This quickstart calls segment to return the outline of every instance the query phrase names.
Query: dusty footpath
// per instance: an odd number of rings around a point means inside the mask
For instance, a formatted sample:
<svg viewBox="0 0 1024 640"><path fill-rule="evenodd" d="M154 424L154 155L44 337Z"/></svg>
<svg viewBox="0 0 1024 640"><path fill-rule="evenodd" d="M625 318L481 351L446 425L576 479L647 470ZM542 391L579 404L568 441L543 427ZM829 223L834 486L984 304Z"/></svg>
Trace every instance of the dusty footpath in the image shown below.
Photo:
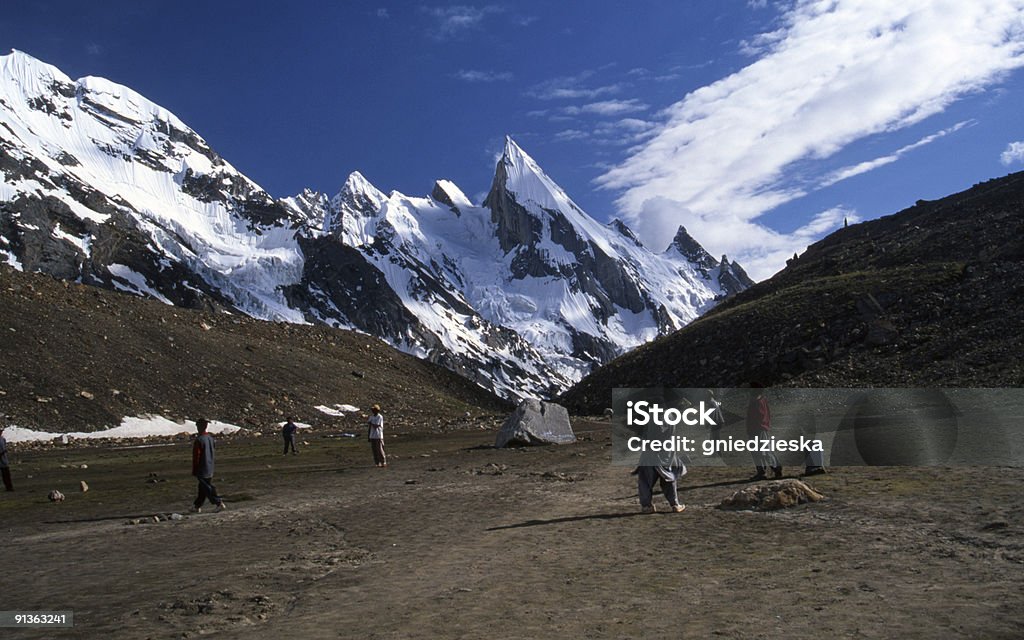
<svg viewBox="0 0 1024 640"><path fill-rule="evenodd" d="M62 629L2 629L3 638L429 638L637 638L664 637L781 638L1024 638L1024 470L1000 468L843 468L808 481L829 500L774 513L724 512L715 505L742 486L749 469L694 468L681 486L685 513L641 515L630 470L611 465L607 422L576 421L579 444L518 450L493 450L493 430L468 430L438 435L401 434L387 441L392 464L386 469L375 469L365 440L333 437L328 431L301 434L300 456L281 456L278 438L220 439L216 484L229 503L225 513L187 513L194 492L187 439L154 448L74 447L17 451L12 462L17 491L0 494L0 610L74 610L75 627ZM56 487L68 498L52 505L45 494ZM182 519L153 520L177 512Z"/></svg>

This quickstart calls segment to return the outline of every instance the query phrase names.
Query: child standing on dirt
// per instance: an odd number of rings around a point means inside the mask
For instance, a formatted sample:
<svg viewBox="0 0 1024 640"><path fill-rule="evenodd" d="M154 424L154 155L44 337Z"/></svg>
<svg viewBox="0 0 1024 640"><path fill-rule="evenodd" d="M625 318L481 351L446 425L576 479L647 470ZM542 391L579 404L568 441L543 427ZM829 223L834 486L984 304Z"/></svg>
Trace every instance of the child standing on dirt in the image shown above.
<svg viewBox="0 0 1024 640"><path fill-rule="evenodd" d="M382 415L380 405L374 404L371 408L372 415L368 419L368 439L370 443L373 454L375 465L378 467L386 467L387 463L383 443L383 428L384 420Z"/></svg>
<svg viewBox="0 0 1024 640"><path fill-rule="evenodd" d="M653 502L653 492L655 484L661 484L662 494L668 503L670 512L682 513L686 506L679 502L678 493L678 481L688 472L684 460L674 451L655 451L645 450L641 455L639 464L633 472L637 477L638 495L642 513L649 514L656 513L657 510ZM651 426L650 434L654 440L664 440L671 436L673 432L669 426Z"/></svg>
<svg viewBox="0 0 1024 640"><path fill-rule="evenodd" d="M7 445L7 443L3 435L6 425L0 424L0 471L6 491L13 491L13 486L10 472Z"/></svg>
<svg viewBox="0 0 1024 640"><path fill-rule="evenodd" d="M212 503L216 505L215 512L219 512L225 509L224 501L218 494L212 482L214 471L214 441L213 436L207 433L208 423L207 419L198 419L196 423L197 434L193 444L193 456L192 475L198 479L198 494L192 508L192 512L201 512L201 508L207 499Z"/></svg>

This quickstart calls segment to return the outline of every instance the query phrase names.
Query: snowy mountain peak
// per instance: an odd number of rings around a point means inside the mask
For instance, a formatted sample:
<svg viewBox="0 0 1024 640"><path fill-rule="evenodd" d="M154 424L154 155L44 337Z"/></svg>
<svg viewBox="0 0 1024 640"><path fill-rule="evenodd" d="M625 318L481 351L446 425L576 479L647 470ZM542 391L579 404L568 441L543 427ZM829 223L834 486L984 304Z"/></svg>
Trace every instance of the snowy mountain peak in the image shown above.
<svg viewBox="0 0 1024 640"><path fill-rule="evenodd" d="M38 96L50 91L54 82L69 85L73 83L71 79L57 68L16 49L12 49L10 53L4 56L0 56L0 75L3 79L6 86L11 87L17 86L25 96L30 97ZM11 80L15 84L8 84Z"/></svg>
<svg viewBox="0 0 1024 640"><path fill-rule="evenodd" d="M717 267L720 264L705 250L703 246L690 235L684 226L680 225L672 242L666 251L667 253L676 252L685 258L690 262L705 270Z"/></svg>
<svg viewBox="0 0 1024 640"><path fill-rule="evenodd" d="M457 185L450 181L441 179L436 181L431 193L431 197L435 200L447 206L456 214L460 214L462 210L474 206L468 198Z"/></svg>
<svg viewBox="0 0 1024 640"><path fill-rule="evenodd" d="M377 208L389 198L385 194L373 185L358 171L353 171L347 178L341 189L337 195L334 201L351 202L368 202L372 208Z"/></svg>
<svg viewBox="0 0 1024 640"><path fill-rule="evenodd" d="M544 210L559 209L569 207L578 209L561 188L544 172L536 161L531 157L510 137L506 137L506 142L503 154L496 169L495 186L500 182L502 187L515 195L517 201L523 205L533 204Z"/></svg>
<svg viewBox="0 0 1024 640"><path fill-rule="evenodd" d="M359 171L353 171L347 178L344 184L338 193L331 201L330 219L325 221L324 228L328 233L337 233L342 225L342 218L346 216L358 218L370 218L376 216L382 205L388 200L388 196L374 186Z"/></svg>
<svg viewBox="0 0 1024 640"><path fill-rule="evenodd" d="M733 263L706 270L682 253L652 254L621 221L603 226L580 209L528 154L508 137L484 206L475 206L451 180L437 180L427 198L383 193L355 170L332 199L311 189L278 201L226 162L195 132L169 112L130 89L101 78L69 79L57 69L20 52L0 58L0 191L0 260L18 268L147 296L175 305L227 310L265 319L320 323L357 329L384 339L395 347L446 366L507 397L547 397L577 380L593 366L689 322L721 296L742 286L746 275Z"/></svg>

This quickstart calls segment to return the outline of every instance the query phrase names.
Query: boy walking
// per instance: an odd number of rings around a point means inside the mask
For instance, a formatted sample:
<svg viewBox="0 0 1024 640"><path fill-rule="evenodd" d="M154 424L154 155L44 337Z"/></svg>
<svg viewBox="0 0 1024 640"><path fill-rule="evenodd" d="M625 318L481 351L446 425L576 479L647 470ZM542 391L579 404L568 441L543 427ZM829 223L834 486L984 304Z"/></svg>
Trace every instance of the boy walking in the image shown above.
<svg viewBox="0 0 1024 640"><path fill-rule="evenodd" d="M225 509L224 501L218 494L212 482L214 472L215 450L213 436L207 433L208 423L207 419L198 419L196 423L197 433L193 446L193 456L192 475L198 479L198 494L192 508L192 512L200 512L203 505L208 498L211 503L216 505L215 512L219 512Z"/></svg>

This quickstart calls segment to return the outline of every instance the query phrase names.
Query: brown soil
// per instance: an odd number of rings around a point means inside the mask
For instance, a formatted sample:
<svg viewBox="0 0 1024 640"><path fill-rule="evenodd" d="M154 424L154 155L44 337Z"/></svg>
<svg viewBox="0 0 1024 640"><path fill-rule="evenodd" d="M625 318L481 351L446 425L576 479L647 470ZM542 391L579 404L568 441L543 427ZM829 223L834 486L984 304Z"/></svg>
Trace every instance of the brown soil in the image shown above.
<svg viewBox="0 0 1024 640"><path fill-rule="evenodd" d="M731 512L715 506L744 485L745 468L693 468L681 487L685 513L640 515L629 469L611 466L607 422L576 420L580 443L558 447L494 450L494 430L477 427L437 434L391 429L389 468L375 469L365 440L340 438L326 428L302 433L299 456L281 456L278 437L220 439L216 483L230 506L224 513L187 513L195 483L188 475L188 442L180 439L158 448L22 448L12 454L16 492L0 494L0 532L3 536L3 610L74 610L74 629L4 630L4 638L337 638L599 638L704 637L1019 638L1024 636L1024 521L1021 488L1024 470L971 468L843 468L807 481L828 499L776 512ZM64 503L50 504L45 495L55 487L68 495ZM154 514L184 513L182 520L152 522ZM88 481L90 492L79 493L78 481Z"/></svg>

